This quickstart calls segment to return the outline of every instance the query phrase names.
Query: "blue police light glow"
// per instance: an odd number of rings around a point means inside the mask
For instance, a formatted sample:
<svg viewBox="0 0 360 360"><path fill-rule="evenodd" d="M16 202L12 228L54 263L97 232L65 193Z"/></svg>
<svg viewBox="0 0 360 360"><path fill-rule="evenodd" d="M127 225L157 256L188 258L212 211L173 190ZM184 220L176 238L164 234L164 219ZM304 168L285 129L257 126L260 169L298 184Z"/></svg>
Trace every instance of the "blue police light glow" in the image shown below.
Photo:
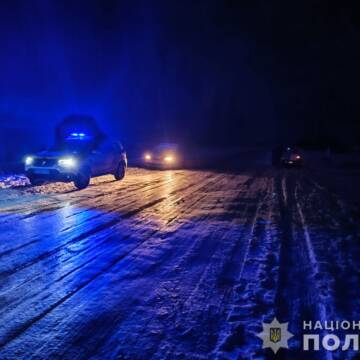
<svg viewBox="0 0 360 360"><path fill-rule="evenodd" d="M89 138L92 136L89 136L86 134L82 132L81 133L75 132L71 133L68 137L68 139L76 140L80 139L78 140L84 140Z"/></svg>
<svg viewBox="0 0 360 360"><path fill-rule="evenodd" d="M83 137L86 135L83 133L78 133L74 132L76 133L71 133L71 136L76 137Z"/></svg>

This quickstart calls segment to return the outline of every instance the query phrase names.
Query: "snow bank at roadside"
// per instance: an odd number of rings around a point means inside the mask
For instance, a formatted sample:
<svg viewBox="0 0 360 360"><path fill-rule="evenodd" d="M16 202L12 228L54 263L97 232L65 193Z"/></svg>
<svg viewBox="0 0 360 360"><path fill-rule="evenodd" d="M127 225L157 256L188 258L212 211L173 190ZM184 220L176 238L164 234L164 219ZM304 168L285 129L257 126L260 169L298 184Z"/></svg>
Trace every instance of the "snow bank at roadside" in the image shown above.
<svg viewBox="0 0 360 360"><path fill-rule="evenodd" d="M23 175L7 174L9 175L0 175L0 189L10 188L20 186L24 186L29 185L29 180Z"/></svg>

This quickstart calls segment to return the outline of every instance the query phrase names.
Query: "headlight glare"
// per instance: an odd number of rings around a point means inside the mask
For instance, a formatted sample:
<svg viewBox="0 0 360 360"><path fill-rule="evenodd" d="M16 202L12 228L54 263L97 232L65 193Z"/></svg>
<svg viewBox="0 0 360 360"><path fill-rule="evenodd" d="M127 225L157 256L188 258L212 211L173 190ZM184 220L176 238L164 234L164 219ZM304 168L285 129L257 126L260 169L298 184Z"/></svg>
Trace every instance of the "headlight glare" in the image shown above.
<svg viewBox="0 0 360 360"><path fill-rule="evenodd" d="M25 164L27 165L31 165L33 163L34 159L32 156L29 156L25 158Z"/></svg>
<svg viewBox="0 0 360 360"><path fill-rule="evenodd" d="M58 161L58 165L64 167L71 168L76 166L76 160L73 158L63 158L65 159L61 159Z"/></svg>
<svg viewBox="0 0 360 360"><path fill-rule="evenodd" d="M164 159L164 161L170 163L171 161L172 163L174 159L173 156L165 156Z"/></svg>

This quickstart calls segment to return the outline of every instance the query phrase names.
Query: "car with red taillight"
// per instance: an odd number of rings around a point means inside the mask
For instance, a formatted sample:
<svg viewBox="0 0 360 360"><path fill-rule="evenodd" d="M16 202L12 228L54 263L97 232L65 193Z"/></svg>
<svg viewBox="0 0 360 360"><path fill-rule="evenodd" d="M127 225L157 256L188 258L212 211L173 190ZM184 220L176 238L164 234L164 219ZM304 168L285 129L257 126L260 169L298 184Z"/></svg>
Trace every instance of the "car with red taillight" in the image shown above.
<svg viewBox="0 0 360 360"><path fill-rule="evenodd" d="M303 158L298 149L296 148L290 147L286 147L283 151L281 157L281 165L289 167L294 166L301 167L303 164Z"/></svg>

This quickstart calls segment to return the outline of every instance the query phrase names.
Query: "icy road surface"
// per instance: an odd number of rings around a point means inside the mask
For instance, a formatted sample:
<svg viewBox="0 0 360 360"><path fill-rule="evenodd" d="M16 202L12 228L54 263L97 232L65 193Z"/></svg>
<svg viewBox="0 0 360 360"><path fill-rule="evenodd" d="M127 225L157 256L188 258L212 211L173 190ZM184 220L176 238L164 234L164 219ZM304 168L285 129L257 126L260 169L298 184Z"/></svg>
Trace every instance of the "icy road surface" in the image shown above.
<svg viewBox="0 0 360 360"><path fill-rule="evenodd" d="M152 171L130 168L124 181L115 182L110 175L94 179L88 189L76 192L71 184L51 184L32 188L28 186L0 190L0 359L209 359L231 359L268 358L272 353L270 349L262 350L262 341L255 335L262 330L261 321L270 322L275 315L282 322L289 321L289 329L295 336L290 341L291 350L281 349L277 355L290 359L305 358L300 349L302 320L359 320L359 222L339 199L316 182L307 171L269 169L235 174L198 171ZM306 353L306 359L350 359L355 355L348 352L323 353Z"/></svg>

